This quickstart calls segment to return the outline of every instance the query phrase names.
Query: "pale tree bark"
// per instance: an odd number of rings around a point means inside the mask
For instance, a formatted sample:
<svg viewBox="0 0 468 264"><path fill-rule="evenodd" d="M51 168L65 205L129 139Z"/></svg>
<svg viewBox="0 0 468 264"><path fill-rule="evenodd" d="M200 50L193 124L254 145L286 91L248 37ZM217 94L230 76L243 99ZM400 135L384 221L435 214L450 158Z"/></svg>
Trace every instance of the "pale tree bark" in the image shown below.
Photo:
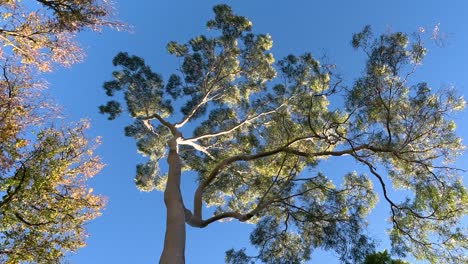
<svg viewBox="0 0 468 264"><path fill-rule="evenodd" d="M185 224L185 210L180 190L181 164L180 158L178 152L177 138L175 137L168 141L169 149L169 154L167 160L169 167L168 174L168 178L164 195L164 201L167 209L166 230L163 251L160 258L160 264L185 264L185 258L184 254L185 250L185 239L186 235Z"/></svg>

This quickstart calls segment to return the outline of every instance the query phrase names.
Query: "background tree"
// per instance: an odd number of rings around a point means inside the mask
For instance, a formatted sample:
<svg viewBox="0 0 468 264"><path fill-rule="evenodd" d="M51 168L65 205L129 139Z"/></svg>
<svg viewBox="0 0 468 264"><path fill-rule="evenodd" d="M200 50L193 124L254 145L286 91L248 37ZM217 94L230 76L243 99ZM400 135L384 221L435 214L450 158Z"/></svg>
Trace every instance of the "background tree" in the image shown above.
<svg viewBox="0 0 468 264"><path fill-rule="evenodd" d="M380 252L376 252L369 255L365 258L364 264L408 264L408 262L396 259L392 259L391 257L385 249L384 251Z"/></svg>
<svg viewBox="0 0 468 264"><path fill-rule="evenodd" d="M86 235L84 228L84 223L98 216L103 205L103 198L92 194L92 190L86 186L86 180L94 175L101 169L102 165L97 157L92 155L93 148L88 144L82 132L88 126L84 123L72 128L55 129L51 128L41 130L34 140L34 144L28 148L21 158L15 160L14 169L7 177L3 174L1 187L4 194L0 202L1 217L0 252L0 260L4 263L58 263L66 251L74 251L83 246Z"/></svg>
<svg viewBox="0 0 468 264"><path fill-rule="evenodd" d="M0 40L2 53L12 53L23 63L37 66L40 71L50 71L53 63L69 66L83 59L83 52L73 39L77 32L85 29L100 30L103 26L121 28L122 24L115 22L111 16L113 12L111 2L106 0L41 0L25 2L25 1L6 0L1 2L0 9L2 16L0 23Z"/></svg>
<svg viewBox="0 0 468 264"><path fill-rule="evenodd" d="M68 66L80 60L84 55L72 38L78 31L89 28L96 31L103 26L116 26L120 24L109 21L111 8L106 1L46 1L0 1L0 8L0 125L0 263L58 263L67 251L74 251L83 246L85 237L84 223L96 217L104 204L102 197L94 195L86 185L86 180L96 174L102 166L98 158L92 154L97 142L89 144L84 135L84 131L88 125L84 122L68 126L54 126L53 121L57 114L57 109L42 93L46 86L38 75L41 72L52 70L54 64Z"/></svg>
<svg viewBox="0 0 468 264"><path fill-rule="evenodd" d="M404 33L390 33L373 38L369 27L354 35L352 45L368 54L364 75L350 87L345 87L331 65L322 65L310 54L290 55L274 64L273 56L269 51L273 43L269 35L251 33L251 22L244 17L235 15L227 5L219 5L214 8L215 18L207 23L208 28L217 31L220 35L198 36L183 44L168 42L167 51L182 60L179 73L170 75L166 83L138 57L119 52L112 63L120 69L113 72L113 80L103 84L109 97L123 89L126 109L135 122L125 128L125 134L136 139L139 152L148 157L148 163L137 165L135 182L141 190L164 189L164 199L167 209L166 236L160 263L184 263L185 223L201 229L216 221L235 219L257 224L249 239L259 251L258 256L248 256L244 250L227 252L226 261L230 263L244 263L256 259L269 263L299 263L309 259L312 249L320 247L336 251L344 263L362 262L373 249L373 241L365 235L365 216L377 200L369 176L351 171L342 178L341 186L336 186L325 174L311 172L324 159L331 156L349 156L366 168L379 185L383 198L390 206L391 235L393 250L402 257L409 252L418 258L450 263L459 261L467 247L464 233L456 224L465 213L466 192L454 168L450 164L463 148L454 132L455 124L447 118L451 112L463 108L465 102L450 90L442 90L432 93L426 83L410 84L410 78L426 52L418 37L412 44ZM184 204L180 190L181 173L185 171L196 172L198 187L193 195L193 209L188 209ZM99 107L112 120L125 111L117 99ZM387 189L389 180L397 188L408 190L408 198L402 201L390 196ZM208 206L217 206L214 215L205 219L202 214L203 202ZM346 105L341 108L337 102L330 106L329 99L344 95ZM168 173L161 173L159 167L160 160L168 161Z"/></svg>

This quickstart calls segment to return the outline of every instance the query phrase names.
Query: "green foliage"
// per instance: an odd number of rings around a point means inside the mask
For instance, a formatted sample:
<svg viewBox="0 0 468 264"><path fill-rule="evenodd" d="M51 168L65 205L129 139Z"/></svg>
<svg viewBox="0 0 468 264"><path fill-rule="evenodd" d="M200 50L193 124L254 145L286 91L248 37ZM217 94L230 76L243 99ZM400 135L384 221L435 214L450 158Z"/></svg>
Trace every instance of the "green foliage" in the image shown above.
<svg viewBox="0 0 468 264"><path fill-rule="evenodd" d="M54 20L50 21L50 26L56 27L60 31L70 31L70 32L82 30L87 27L90 27L97 30L100 26L107 25L107 26L112 25L117 26L117 23L108 21L107 19L110 14L109 6L106 1L94 0L79 1L75 0L36 0L42 5L53 12Z"/></svg>
<svg viewBox="0 0 468 264"><path fill-rule="evenodd" d="M84 223L98 216L104 204L103 198L92 194L92 190L86 186L86 181L101 169L102 165L97 157L92 154L92 150L83 135L84 129L88 126L84 123L76 127L62 130L54 129L44 129L38 133L35 143L22 160L14 165L15 169L13 175L3 174L0 183L0 191L4 194L0 202L0 262L5 263L59 263L67 251L74 251L85 245L86 233L84 227Z"/></svg>
<svg viewBox="0 0 468 264"><path fill-rule="evenodd" d="M149 69L141 58L120 52L113 61L120 68L113 73L113 80L103 84L107 94L113 97L115 91L124 91L125 103L135 123L126 129L126 135L136 138L139 152L149 157L148 165L137 165L137 185L144 190L151 190L162 185L166 179L159 171L157 164L165 155L168 140L175 140L184 170L195 172L199 184L194 196L193 213L186 208L185 220L191 226L203 228L215 221L235 219L257 225L249 239L259 252L258 256L248 256L244 250L228 250L226 257L227 263L246 263L257 260L267 263L303 263L316 247L336 251L343 263L361 263L374 249L374 243L366 234L366 216L378 200L370 178L376 182L390 208L392 229L390 235L395 253L402 255L410 253L419 258L448 263L458 262L467 248L465 234L457 226L459 219L466 214L466 192L455 169L450 165L463 149L448 115L462 108L465 102L451 90L432 91L426 83L410 84L410 77L426 53L419 37L413 42L403 33L388 33L374 39L369 26L353 36L352 45L357 49L362 49L369 56L363 74L351 87L344 87L332 65L321 65L311 54L289 55L276 63L270 51L272 41L269 35L252 33L252 24L244 17L235 15L227 5L214 7L215 18L207 22L208 28L215 31L210 37L202 35L193 38L185 44L170 42L166 50L182 61L177 73L171 74L165 86L161 77ZM312 169L319 169L320 161L331 156L339 157L348 155L369 170L369 175L348 172L337 184L321 172L312 173ZM387 193L390 180L395 188L401 188L413 193L403 203L395 200ZM329 100L337 95L343 96L346 103L341 110L331 109ZM216 207L214 215L204 220L202 215L202 204ZM110 117L118 111L109 110Z"/></svg>
<svg viewBox="0 0 468 264"><path fill-rule="evenodd" d="M109 115L108 119L111 120L115 119L118 115L120 115L122 111L121 107L119 103L115 101L110 101L105 105L103 105L99 107L99 112L105 114L103 113L108 113Z"/></svg>
<svg viewBox="0 0 468 264"><path fill-rule="evenodd" d="M120 66L125 69L121 72L113 72L114 80L103 84L107 95L112 96L114 92L122 89L126 89L125 96L128 111L132 117L150 116L156 113L160 116L165 117L172 113L172 108L169 100L162 101L162 91L163 85L161 77L151 71L149 67L145 65L143 59L135 56L130 56L126 53L119 53L113 60L114 66ZM110 101L104 106L100 106L100 113L109 113L109 119L114 119L122 112L120 104L116 101ZM153 105L159 105L159 109L154 109Z"/></svg>
<svg viewBox="0 0 468 264"><path fill-rule="evenodd" d="M376 252L367 256L366 256L365 260L363 264L409 264L408 262L396 259L392 259L391 257L385 249L383 252Z"/></svg>
<svg viewBox="0 0 468 264"><path fill-rule="evenodd" d="M245 252L245 248L238 251L233 250L233 249L226 251L226 255L225 260L226 263L236 264L253 263L255 262L253 261L249 262L249 261L251 258Z"/></svg>

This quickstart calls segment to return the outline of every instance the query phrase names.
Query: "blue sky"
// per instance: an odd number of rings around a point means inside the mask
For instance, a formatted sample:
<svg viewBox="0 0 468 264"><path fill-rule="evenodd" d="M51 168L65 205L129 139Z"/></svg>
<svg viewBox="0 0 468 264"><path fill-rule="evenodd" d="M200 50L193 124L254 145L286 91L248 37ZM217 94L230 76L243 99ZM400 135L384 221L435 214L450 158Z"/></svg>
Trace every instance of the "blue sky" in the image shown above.
<svg viewBox="0 0 468 264"><path fill-rule="evenodd" d="M70 256L69 262L80 264L109 263L156 263L162 248L165 220L165 213L162 192L143 193L138 191L133 182L135 165L141 161L133 139L123 136L123 129L131 120L126 117L110 123L104 116L98 114L97 106L107 102L101 84L110 79L113 68L110 61L120 50L143 57L154 71L162 74L166 79L177 66L177 60L167 54L164 49L169 40L184 42L192 37L206 32L205 22L212 17L212 8L215 4L224 3L231 5L236 13L248 17L253 23L253 31L259 33L269 33L273 39L273 53L277 60L285 55L310 52L317 57L326 55L328 61L337 65L348 85L363 71L364 59L361 53L354 51L350 45L351 35L369 23L377 33L392 31L414 32L421 26L429 30L439 23L441 31L446 35L445 47L440 47L428 42L428 56L415 76L414 81L425 81L435 88L453 84L461 94L467 94L468 78L466 62L468 58L468 32L467 1L387 1L365 0L347 1L343 0L317 1L305 0L289 1L243 0L222 2L178 0L166 1L115 1L119 19L133 27L133 32L119 32L107 30L99 34L87 32L81 33L78 38L87 53L86 61L67 69L61 69L45 76L51 87L49 92L64 109L63 116L69 121L87 118L91 120L90 136L101 136L103 143L97 151L107 165L90 183L95 192L107 196L108 204L101 217L88 224L89 237L85 248ZM204 229L187 228L186 263L223 263L225 251L233 247L237 249L249 246L248 238L253 226L234 222L216 223ZM370 217L369 232L378 239L383 247L389 246L385 234L388 207L381 201ZM331 175L341 175L348 171L361 169L353 163L332 159L323 164L323 170ZM458 133L468 140L467 110L455 116ZM319 251L313 254L312 263L338 263L337 258L332 254ZM182 190L187 203L194 188L193 175L183 175ZM459 159L459 166L468 170L468 154Z"/></svg>

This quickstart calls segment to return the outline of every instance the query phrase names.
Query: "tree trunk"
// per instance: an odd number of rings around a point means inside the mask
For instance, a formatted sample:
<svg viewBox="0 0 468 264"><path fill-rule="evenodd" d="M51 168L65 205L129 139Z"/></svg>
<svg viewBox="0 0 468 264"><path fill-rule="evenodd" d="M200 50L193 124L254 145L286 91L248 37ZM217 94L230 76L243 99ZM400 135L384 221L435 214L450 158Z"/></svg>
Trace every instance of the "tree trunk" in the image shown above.
<svg viewBox="0 0 468 264"><path fill-rule="evenodd" d="M166 226L166 230L163 251L160 258L160 264L185 264L185 239L186 235L185 226L185 209L180 190L181 162L178 153L177 139L174 138L168 141L169 147L169 154L167 160L169 166L167 183L164 195L164 199L167 211Z"/></svg>

